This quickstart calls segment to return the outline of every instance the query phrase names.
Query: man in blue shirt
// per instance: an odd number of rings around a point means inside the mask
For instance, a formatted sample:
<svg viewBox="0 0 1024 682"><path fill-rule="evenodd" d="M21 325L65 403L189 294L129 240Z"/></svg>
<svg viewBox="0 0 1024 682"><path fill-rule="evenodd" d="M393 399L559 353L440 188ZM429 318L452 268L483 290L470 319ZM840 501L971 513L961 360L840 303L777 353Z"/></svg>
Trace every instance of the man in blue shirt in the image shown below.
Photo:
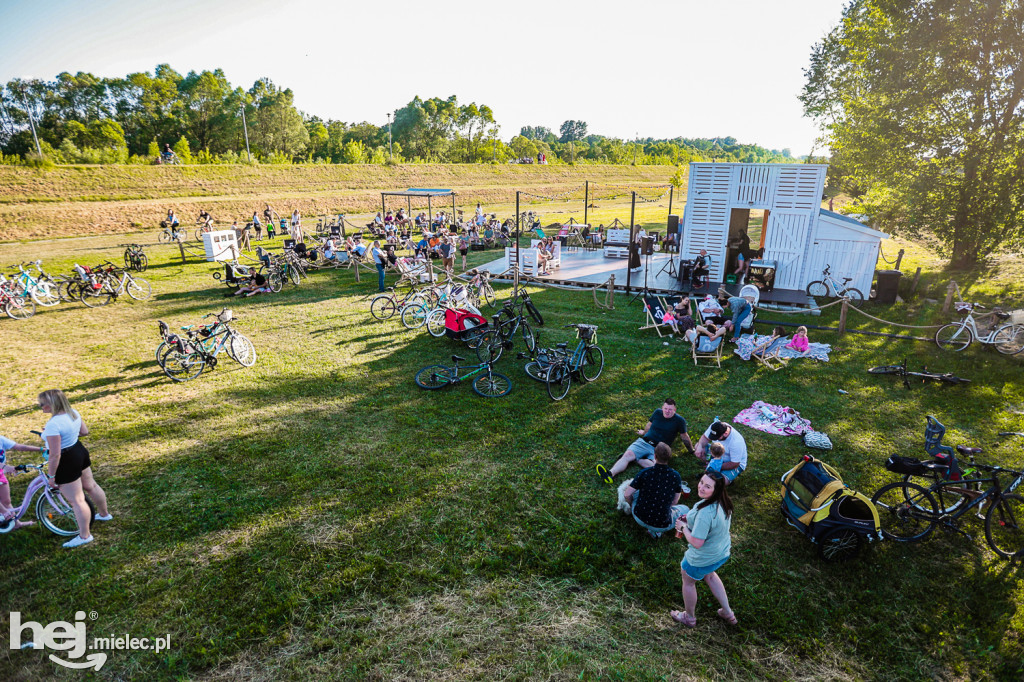
<svg viewBox="0 0 1024 682"><path fill-rule="evenodd" d="M681 437L689 453L694 453L694 447L688 435L686 422L676 411L676 402L671 398L665 400L661 408L654 411L645 427L636 431L639 436L628 448L610 470L599 464L596 468L599 477L607 483L612 484L614 476L625 470L631 462L635 461L642 468L648 468L654 465L655 448L659 442L671 446L677 435Z"/></svg>

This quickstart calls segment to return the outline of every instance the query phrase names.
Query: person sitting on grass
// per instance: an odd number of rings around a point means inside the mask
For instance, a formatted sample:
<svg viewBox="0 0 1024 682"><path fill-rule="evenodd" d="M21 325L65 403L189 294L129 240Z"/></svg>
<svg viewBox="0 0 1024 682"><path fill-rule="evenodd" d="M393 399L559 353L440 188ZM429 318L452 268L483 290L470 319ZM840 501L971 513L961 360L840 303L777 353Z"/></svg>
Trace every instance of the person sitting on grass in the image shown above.
<svg viewBox="0 0 1024 682"><path fill-rule="evenodd" d="M679 474L668 465L672 455L670 446L660 442L654 449L654 466L641 470L623 492L624 499L631 504L633 518L652 538L657 539L664 533L672 529L677 519L688 511L687 506L678 504L681 494L689 491Z"/></svg>
<svg viewBox="0 0 1024 682"><path fill-rule="evenodd" d="M695 453L698 460L707 464L707 470L721 473L725 478L727 484L731 484L746 468L748 456L746 443L742 435L730 425L720 421L715 421L699 439ZM709 447L715 442L721 444L724 452L715 460Z"/></svg>
<svg viewBox="0 0 1024 682"><path fill-rule="evenodd" d="M685 419L676 413L676 401L670 398L665 400L661 408L654 411L645 427L636 431L639 436L609 470L599 463L596 467L597 473L602 480L609 484L613 483L613 477L624 471L634 460L643 469L654 466L654 453L658 442L670 446L677 436L681 437L688 451L692 454L695 450L687 432L687 425Z"/></svg>
<svg viewBox="0 0 1024 682"><path fill-rule="evenodd" d="M5 521L12 518L16 515L16 510L12 506L9 482L7 476L17 475L17 470L6 462L6 453L11 451L42 452L42 447L20 444L12 440L0 435L0 520ZM32 525L34 521L16 521L14 529Z"/></svg>
<svg viewBox="0 0 1024 682"><path fill-rule="evenodd" d="M806 326L799 326L786 348L789 348L801 353L807 353L809 349L808 331Z"/></svg>
<svg viewBox="0 0 1024 682"><path fill-rule="evenodd" d="M716 614L730 625L737 625L737 619L730 606L724 586L717 572L729 559L731 552L731 541L730 530L733 505L727 492L725 480L719 473L707 472L699 481L697 490L700 500L682 517L676 520L676 528L689 545L681 562L682 592L685 611L671 611L670 616L674 621L691 628L696 625L695 608L697 601L696 582L705 581L720 606Z"/></svg>

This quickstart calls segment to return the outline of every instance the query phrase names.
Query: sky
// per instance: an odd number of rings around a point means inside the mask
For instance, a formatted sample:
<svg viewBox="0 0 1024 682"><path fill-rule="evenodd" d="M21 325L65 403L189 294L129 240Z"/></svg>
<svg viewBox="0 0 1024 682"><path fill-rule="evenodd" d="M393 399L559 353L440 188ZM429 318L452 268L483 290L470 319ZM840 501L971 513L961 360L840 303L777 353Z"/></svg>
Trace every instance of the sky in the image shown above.
<svg viewBox="0 0 1024 682"><path fill-rule="evenodd" d="M506 141L528 124L557 129L567 118L586 121L589 133L622 138L729 137L773 149L789 148L797 156L812 152L817 131L798 101L812 47L838 23L846 0L643 0L616 3L567 0L521 0L515 3L458 0L365 2L323 0L0 0L0 83L17 77L51 79L65 71L113 78L152 70L164 62L180 73L222 68L230 84L248 89L262 76L294 91L296 106L305 113L327 119L385 125L387 115L416 97L457 97L459 101L490 105Z"/></svg>

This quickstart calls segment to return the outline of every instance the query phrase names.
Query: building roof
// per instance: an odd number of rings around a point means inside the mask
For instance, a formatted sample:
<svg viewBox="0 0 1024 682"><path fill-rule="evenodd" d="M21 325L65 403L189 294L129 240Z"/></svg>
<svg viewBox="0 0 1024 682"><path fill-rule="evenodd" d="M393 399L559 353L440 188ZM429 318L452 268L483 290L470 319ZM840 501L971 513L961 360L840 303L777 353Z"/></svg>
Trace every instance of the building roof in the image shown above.
<svg viewBox="0 0 1024 682"><path fill-rule="evenodd" d="M852 229L866 235L878 237L882 239L886 239L890 236L883 232L876 230L853 218L836 212L822 208L818 210L820 216L829 219L845 228Z"/></svg>
<svg viewBox="0 0 1024 682"><path fill-rule="evenodd" d="M413 196L424 197L447 196L451 196L456 194L454 190L450 189L415 188L410 188L404 191L381 192L382 194L390 196Z"/></svg>

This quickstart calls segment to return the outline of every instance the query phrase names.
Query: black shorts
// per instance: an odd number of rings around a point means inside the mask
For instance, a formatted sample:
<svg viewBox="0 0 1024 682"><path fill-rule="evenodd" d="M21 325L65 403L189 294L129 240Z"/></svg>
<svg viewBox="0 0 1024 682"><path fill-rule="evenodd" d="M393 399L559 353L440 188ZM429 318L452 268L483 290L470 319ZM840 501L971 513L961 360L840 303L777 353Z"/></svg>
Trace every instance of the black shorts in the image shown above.
<svg viewBox="0 0 1024 682"><path fill-rule="evenodd" d="M462 248L459 249L460 254L464 257L467 255L468 251L468 249Z"/></svg>
<svg viewBox="0 0 1024 682"><path fill-rule="evenodd" d="M57 470L53 480L59 485L71 483L81 478L82 471L90 467L91 463L89 452L80 441L68 448L62 449Z"/></svg>

